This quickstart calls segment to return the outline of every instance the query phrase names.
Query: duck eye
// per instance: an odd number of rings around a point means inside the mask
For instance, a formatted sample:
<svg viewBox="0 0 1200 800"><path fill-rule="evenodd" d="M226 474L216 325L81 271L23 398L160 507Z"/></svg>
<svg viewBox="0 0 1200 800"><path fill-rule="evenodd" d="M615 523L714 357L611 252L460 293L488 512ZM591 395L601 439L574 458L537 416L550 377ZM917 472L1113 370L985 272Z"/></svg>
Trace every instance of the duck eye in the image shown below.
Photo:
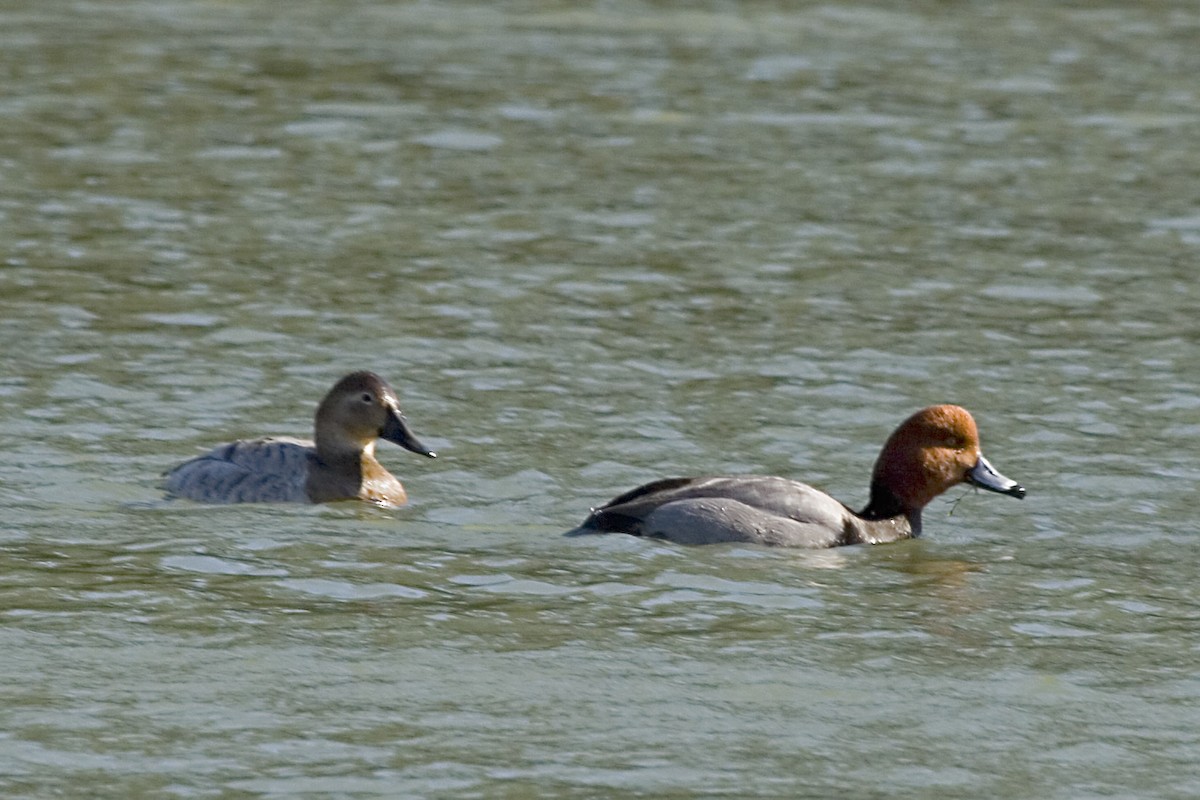
<svg viewBox="0 0 1200 800"><path fill-rule="evenodd" d="M372 395L369 393L364 392L361 396L361 400L365 403L372 403L374 399Z"/></svg>

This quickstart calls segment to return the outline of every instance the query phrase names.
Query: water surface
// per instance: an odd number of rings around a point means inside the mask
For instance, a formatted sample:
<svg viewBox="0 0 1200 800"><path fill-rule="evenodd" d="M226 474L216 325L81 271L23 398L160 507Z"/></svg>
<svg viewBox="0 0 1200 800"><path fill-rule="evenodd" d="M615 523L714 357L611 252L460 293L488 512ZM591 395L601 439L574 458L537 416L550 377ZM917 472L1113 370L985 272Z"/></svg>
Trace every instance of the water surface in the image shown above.
<svg viewBox="0 0 1200 800"><path fill-rule="evenodd" d="M1195 494L1200 468L1198 321L1200 12L1185 2L1126 5L730 4L695 10L643 4L225 3L11 3L0 15L0 436L0 648L5 652L0 784L6 796L355 797L1195 797L1200 691ZM683 548L625 537L561 538L592 506L651 477L721 471L795 475L861 506L873 457L893 425L918 407L951 400L974 410L992 463L1030 489L1025 502L955 490L928 508L923 540L810 554L748 547ZM433 462L381 445L414 500L406 510L198 506L162 502L157 474L200 449L235 436L307 433L316 400L343 372L369 367L393 380Z"/></svg>

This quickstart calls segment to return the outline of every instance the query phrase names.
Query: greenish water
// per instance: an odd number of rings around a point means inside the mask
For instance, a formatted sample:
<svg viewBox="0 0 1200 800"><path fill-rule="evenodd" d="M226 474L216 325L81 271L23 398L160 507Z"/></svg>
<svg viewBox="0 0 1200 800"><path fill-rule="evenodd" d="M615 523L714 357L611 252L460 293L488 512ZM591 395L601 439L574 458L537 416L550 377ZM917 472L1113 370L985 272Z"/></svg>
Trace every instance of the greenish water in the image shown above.
<svg viewBox="0 0 1200 800"><path fill-rule="evenodd" d="M0 792L6 796L203 797L1196 797L1200 684L1195 493L1200 476L1200 193L1200 11L1192 4L716 4L693 10L663 4L195 3L9 3L0 13L0 543ZM1030 490L1025 502L954 491L929 508L921 541L814 553L731 547L688 549L625 537L561 538L592 506L651 477L724 471L794 475L861 506L873 457L891 428L916 407L949 400L973 409L991 462ZM437 462L380 446L414 500L407 509L194 506L162 502L156 476L201 448L238 436L307 433L315 403L337 376L360 367L388 376Z"/></svg>

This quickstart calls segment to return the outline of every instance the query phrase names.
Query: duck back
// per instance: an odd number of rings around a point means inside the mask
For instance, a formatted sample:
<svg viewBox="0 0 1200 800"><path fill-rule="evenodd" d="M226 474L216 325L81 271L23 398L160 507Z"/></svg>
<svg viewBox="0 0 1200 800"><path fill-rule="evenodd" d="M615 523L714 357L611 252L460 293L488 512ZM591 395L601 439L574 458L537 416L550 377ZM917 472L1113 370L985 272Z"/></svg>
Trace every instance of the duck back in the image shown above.
<svg viewBox="0 0 1200 800"><path fill-rule="evenodd" d="M311 503L306 486L311 462L315 457L315 450L311 441L280 437L231 442L181 464L165 475L164 487L170 495L206 503L281 502Z"/></svg>
<svg viewBox="0 0 1200 800"><path fill-rule="evenodd" d="M572 534L617 532L669 540L687 544L706 544L722 542L744 542L801 547L828 547L843 543L850 532L848 524L852 516L847 508L826 494L806 484L779 477L749 475L690 478L671 478L653 482L621 495L596 510Z"/></svg>

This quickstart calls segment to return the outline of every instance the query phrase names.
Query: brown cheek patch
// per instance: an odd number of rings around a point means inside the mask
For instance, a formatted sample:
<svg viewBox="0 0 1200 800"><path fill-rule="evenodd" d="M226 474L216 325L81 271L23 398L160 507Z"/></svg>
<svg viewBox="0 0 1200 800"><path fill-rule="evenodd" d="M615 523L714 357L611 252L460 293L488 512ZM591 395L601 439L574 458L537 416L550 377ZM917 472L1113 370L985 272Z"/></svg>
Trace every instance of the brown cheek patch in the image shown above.
<svg viewBox="0 0 1200 800"><path fill-rule="evenodd" d="M922 453L920 459L923 470L923 480L921 480L920 501L926 504L952 486L962 482L966 469L961 465L959 454L954 450L942 448L927 448Z"/></svg>

